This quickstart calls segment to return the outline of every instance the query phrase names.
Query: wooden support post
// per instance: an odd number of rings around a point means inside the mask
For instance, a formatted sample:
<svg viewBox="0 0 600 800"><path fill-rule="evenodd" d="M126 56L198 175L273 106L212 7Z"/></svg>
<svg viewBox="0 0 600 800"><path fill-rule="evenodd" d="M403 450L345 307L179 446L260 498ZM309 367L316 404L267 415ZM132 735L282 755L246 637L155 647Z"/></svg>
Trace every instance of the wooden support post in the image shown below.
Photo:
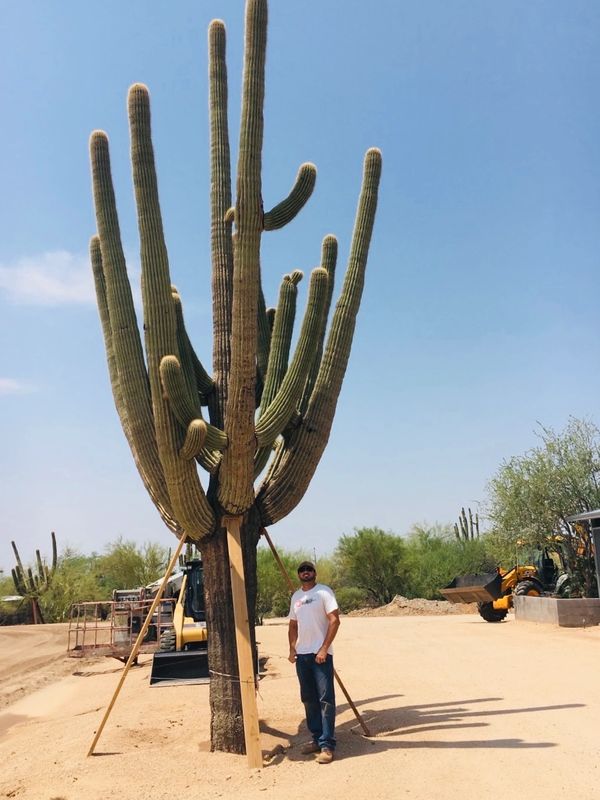
<svg viewBox="0 0 600 800"><path fill-rule="evenodd" d="M282 574L287 583L288 587L291 592L295 592L295 587L266 529L263 527L261 533L265 538L279 567ZM334 668L334 676L362 729L365 735L369 737L372 735L370 731L352 700L336 670Z"/></svg>
<svg viewBox="0 0 600 800"><path fill-rule="evenodd" d="M234 616L236 631L236 640L245 742L249 768L262 768L263 762L260 740L258 712L256 700L255 678L246 593L240 528L242 518L238 516L224 516L223 524L227 531Z"/></svg>
<svg viewBox="0 0 600 800"><path fill-rule="evenodd" d="M137 637L125 666L118 684L111 700L90 747L87 756L91 756L99 739L110 714L123 685L131 666L136 658L151 621L152 616L162 597L168 580L181 552L183 545L186 540L186 535L183 534L175 551L169 563L164 577L159 589L149 610L144 623Z"/></svg>

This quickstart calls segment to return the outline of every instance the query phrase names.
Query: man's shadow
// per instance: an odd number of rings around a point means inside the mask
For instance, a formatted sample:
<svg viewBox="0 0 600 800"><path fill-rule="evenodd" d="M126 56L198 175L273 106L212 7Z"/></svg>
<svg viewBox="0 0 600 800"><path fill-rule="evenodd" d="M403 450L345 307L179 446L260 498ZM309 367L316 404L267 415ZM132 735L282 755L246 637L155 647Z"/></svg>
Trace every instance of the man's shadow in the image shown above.
<svg viewBox="0 0 600 800"><path fill-rule="evenodd" d="M337 704L336 737L338 741L338 747L344 758L357 757L392 749L413 749L516 748L525 749L557 746L555 742L529 742L518 738L488 739L473 737L457 740L452 738L424 739L414 739L415 734L437 731L449 731L486 728L490 725L494 716L510 714L537 713L583 707L582 703L577 703L504 709L480 709L477 704L500 702L503 698L497 697L474 698L455 701L443 701L427 704L397 705L392 708L371 708L371 704L400 698L401 694L392 694L355 701L355 705L371 736L366 736L357 717L339 722L340 717L351 709L348 703ZM302 761L308 758L300 753L301 746L310 738L303 719L293 734L270 727L265 723L261 723L261 731L282 740L272 752L269 764L279 763L285 758L294 761Z"/></svg>

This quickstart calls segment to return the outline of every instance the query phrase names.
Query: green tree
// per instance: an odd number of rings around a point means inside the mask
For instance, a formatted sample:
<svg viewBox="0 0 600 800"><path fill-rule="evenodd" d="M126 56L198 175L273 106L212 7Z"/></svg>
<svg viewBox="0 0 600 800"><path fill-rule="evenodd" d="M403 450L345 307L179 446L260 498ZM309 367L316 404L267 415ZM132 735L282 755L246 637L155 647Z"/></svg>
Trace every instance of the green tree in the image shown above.
<svg viewBox="0 0 600 800"><path fill-rule="evenodd" d="M14 583L11 577L4 575L0 570L0 597L6 596L10 596L14 595L15 590Z"/></svg>
<svg viewBox="0 0 600 800"><path fill-rule="evenodd" d="M364 590L372 602L378 605L388 604L401 589L405 571L403 562L405 551L405 544L399 536L375 527L358 529L353 535L343 535L339 540L335 553L340 571L340 583L345 586L354 586Z"/></svg>
<svg viewBox="0 0 600 800"><path fill-rule="evenodd" d="M41 599L44 617L47 622L60 622L68 619L71 607L74 603L110 599L111 590L99 580L97 565L97 556L89 556L83 555L72 549L66 548L60 555L52 583Z"/></svg>
<svg viewBox="0 0 600 800"><path fill-rule="evenodd" d="M344 614L359 608L363 608L369 605L368 595L366 590L352 586L339 586L335 591L337 601L341 613Z"/></svg>
<svg viewBox="0 0 600 800"><path fill-rule="evenodd" d="M282 617L288 614L291 594L288 583L268 546L261 545L257 549L257 585L256 618L258 624L262 624L265 617ZM278 554L295 588L299 585L296 572L298 564L305 560L314 560L314 555L305 551L289 551L278 549ZM331 559L326 556L319 559L316 565L318 581L330 585L334 584L333 578L335 567Z"/></svg>
<svg viewBox="0 0 600 800"><path fill-rule="evenodd" d="M287 612L289 606L290 592L287 582L269 547L260 545L257 549L257 588L256 611L257 623L262 624L265 616L284 616ZM296 567L299 562L295 554L279 550L278 554L292 579L295 574Z"/></svg>
<svg viewBox="0 0 600 800"><path fill-rule="evenodd" d="M120 538L106 546L104 555L99 557L96 564L100 583L110 594L113 589L122 589L142 587L160 578L164 573L167 562L167 549L149 541L140 547L134 542Z"/></svg>
<svg viewBox="0 0 600 800"><path fill-rule="evenodd" d="M492 525L491 537L498 555L513 557L519 546L546 546L551 550L562 552L571 575L572 593L582 593L586 596L597 596L593 551L589 529L585 526L571 527L567 520L568 516L600 508L600 430L591 421L571 418L563 432L557 433L551 429L540 426L540 445L519 456L515 456L503 463L489 483L487 516Z"/></svg>
<svg viewBox="0 0 600 800"><path fill-rule="evenodd" d="M444 599L438 590L449 584L456 575L492 571L495 565L493 558L487 549L485 537L476 539L460 540L455 538L452 526L436 525L432 527L414 525L407 539L404 558L406 570L405 585L405 594L409 597L418 597L428 599Z"/></svg>

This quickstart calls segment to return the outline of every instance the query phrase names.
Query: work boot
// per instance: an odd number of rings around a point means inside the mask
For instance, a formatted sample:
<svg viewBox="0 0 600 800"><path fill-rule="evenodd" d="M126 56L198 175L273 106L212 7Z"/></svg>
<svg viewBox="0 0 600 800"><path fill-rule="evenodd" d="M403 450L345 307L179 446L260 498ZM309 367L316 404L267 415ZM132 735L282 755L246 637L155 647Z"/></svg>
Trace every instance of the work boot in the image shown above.
<svg viewBox="0 0 600 800"><path fill-rule="evenodd" d="M306 755L320 752L320 747L316 742L312 741L302 746L301 751L302 754Z"/></svg>
<svg viewBox="0 0 600 800"><path fill-rule="evenodd" d="M334 758L334 751L327 749L322 749L318 757L316 758L316 762L320 764L328 764L332 762Z"/></svg>

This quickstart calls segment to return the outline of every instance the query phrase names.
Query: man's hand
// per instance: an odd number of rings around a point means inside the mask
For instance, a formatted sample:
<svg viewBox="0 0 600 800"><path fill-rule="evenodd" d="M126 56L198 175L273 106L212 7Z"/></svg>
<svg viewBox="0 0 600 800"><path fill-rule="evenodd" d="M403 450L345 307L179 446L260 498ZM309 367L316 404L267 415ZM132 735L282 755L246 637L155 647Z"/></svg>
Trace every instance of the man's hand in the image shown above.
<svg viewBox="0 0 600 800"><path fill-rule="evenodd" d="M325 662L327 658L327 649L321 647L315 656L315 661L320 664L325 663Z"/></svg>
<svg viewBox="0 0 600 800"><path fill-rule="evenodd" d="M297 659L297 656L295 648L291 647L290 648L288 659L291 663L295 663Z"/></svg>

